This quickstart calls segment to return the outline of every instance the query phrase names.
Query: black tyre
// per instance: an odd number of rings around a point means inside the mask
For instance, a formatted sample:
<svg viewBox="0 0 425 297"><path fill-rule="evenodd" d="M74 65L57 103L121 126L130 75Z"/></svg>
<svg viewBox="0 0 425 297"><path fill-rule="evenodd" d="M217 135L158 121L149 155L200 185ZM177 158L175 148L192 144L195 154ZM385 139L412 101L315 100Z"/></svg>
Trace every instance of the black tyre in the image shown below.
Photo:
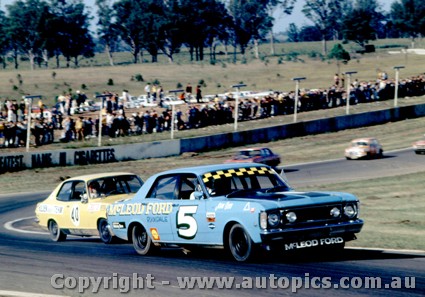
<svg viewBox="0 0 425 297"><path fill-rule="evenodd" d="M234 224L231 228L229 232L228 241L228 247L230 252L234 259L240 262L251 260L254 256L256 248L249 235L245 230L242 225L238 224Z"/></svg>
<svg viewBox="0 0 425 297"><path fill-rule="evenodd" d="M145 228L141 225L137 225L133 227L132 232L132 238L133 246L136 252L141 255L146 255L151 254L157 249L153 243L148 233Z"/></svg>
<svg viewBox="0 0 425 297"><path fill-rule="evenodd" d="M100 238L101 239L103 243L108 244L113 242L114 238L111 233L109 229L108 230L108 225L107 220L103 219L101 219L98 224L98 230Z"/></svg>
<svg viewBox="0 0 425 297"><path fill-rule="evenodd" d="M63 233L62 229L61 231L57 223L53 220L51 220L48 225L49 233L50 231L50 236L53 241L58 242L66 240L67 234Z"/></svg>

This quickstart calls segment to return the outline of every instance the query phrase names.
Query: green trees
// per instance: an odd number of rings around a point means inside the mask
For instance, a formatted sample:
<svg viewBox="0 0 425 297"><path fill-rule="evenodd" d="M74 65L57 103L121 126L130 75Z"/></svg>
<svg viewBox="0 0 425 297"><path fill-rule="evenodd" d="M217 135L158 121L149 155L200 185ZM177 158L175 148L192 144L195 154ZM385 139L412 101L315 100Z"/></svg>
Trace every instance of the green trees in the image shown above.
<svg viewBox="0 0 425 297"><path fill-rule="evenodd" d="M383 14L380 11L379 6L376 0L356 0L353 8L347 10L344 18L342 24L342 31L344 39L355 42L363 48L371 40L375 40L378 27L380 23L384 18Z"/></svg>
<svg viewBox="0 0 425 297"><path fill-rule="evenodd" d="M341 63L342 63L346 64L351 58L349 53L344 49L342 45L338 43L337 45L336 43L328 55L328 58L332 60L336 60L337 64L338 71L337 72L339 75L340 71L340 67Z"/></svg>
<svg viewBox="0 0 425 297"><path fill-rule="evenodd" d="M333 28L337 27L338 21L342 15L342 5L347 0L306 0L304 5L302 11L306 17L312 21L316 27L320 32L322 36L322 50L324 55L328 54L327 53L327 44L326 42L329 35L332 35Z"/></svg>
<svg viewBox="0 0 425 297"><path fill-rule="evenodd" d="M16 69L18 66L18 52L24 52L27 54L30 61L31 69L34 69L34 65L35 57L41 53L43 44L41 28L45 27L44 24L49 18L48 5L46 2L38 0L28 0L26 1L17 1L13 4L8 6L8 14L9 16L6 22L5 30L14 51L15 67Z"/></svg>
<svg viewBox="0 0 425 297"><path fill-rule="evenodd" d="M233 19L233 25L232 32L235 51L238 45L240 49L243 56L250 41L257 41L262 39L269 31L272 27L273 23L273 19L269 14L267 8L269 1L253 1L231 0L229 3L229 12Z"/></svg>
<svg viewBox="0 0 425 297"><path fill-rule="evenodd" d="M50 4L43 0L19 0L7 6L7 13L2 19L2 27L4 35L7 41L8 48L11 52L15 62L15 68L19 68L19 55L22 54L26 55L30 61L31 69L34 69L36 59L39 61L44 60L46 64L49 57L56 54L61 54L66 57L68 67L72 58L76 67L78 64L78 56L90 57L94 55L94 44L88 29L89 23L89 18L85 11L85 5L80 1L75 1L70 4L63 0L52 0Z"/></svg>
<svg viewBox="0 0 425 297"><path fill-rule="evenodd" d="M227 55L229 45L234 47L234 62L238 49L243 56L248 50L253 49L255 58L259 58L258 45L270 38L271 54L274 55L273 38L274 13L279 9L285 14L291 14L296 0L158 0L95 0L97 8L96 45L89 24L92 19L83 0L16 0L13 4L7 5L5 12L0 11L0 62L6 67L6 56L13 59L15 68L19 68L20 59L29 59L32 70L35 66L46 67L52 57L56 57L56 67L60 67L63 56L67 67L71 65L78 67L81 59L93 57L95 49L105 51L109 59L109 65L114 66L113 54L119 47L131 51L134 63L138 63L145 52L149 54L153 63L157 62L159 54L164 54L172 63L174 55L184 47L188 49L191 61L204 61L204 50L209 49L210 63L215 63L217 45L222 44ZM425 2L417 0L394 0L389 17L381 12L377 0L304 0L303 13L314 25L305 25L299 29L292 23L288 31L288 40L293 42L323 40L323 55L327 54L327 40L352 41L364 47L379 34L386 36L392 32L412 38L412 46L416 38L425 34Z"/></svg>
<svg viewBox="0 0 425 297"><path fill-rule="evenodd" d="M392 23L395 28L408 35L411 39L412 43L412 47L414 47L415 39L420 36L425 36L425 2L422 0L400 0L392 3L391 8L390 14Z"/></svg>
<svg viewBox="0 0 425 297"><path fill-rule="evenodd" d="M66 67L70 67L70 62L73 62L75 67L79 67L79 60L80 56L87 58L94 56L94 42L89 30L89 24L90 18L86 10L85 4L80 0L71 1L71 2L64 0L51 0L50 10L53 16L53 23L55 24L57 48L56 49L66 58Z"/></svg>
<svg viewBox="0 0 425 297"><path fill-rule="evenodd" d="M108 57L110 65L114 66L113 52L115 51L118 44L119 38L118 30L116 24L114 23L115 17L113 8L110 0L96 0L96 5L98 8L98 13L97 32L99 39L99 43L103 46Z"/></svg>

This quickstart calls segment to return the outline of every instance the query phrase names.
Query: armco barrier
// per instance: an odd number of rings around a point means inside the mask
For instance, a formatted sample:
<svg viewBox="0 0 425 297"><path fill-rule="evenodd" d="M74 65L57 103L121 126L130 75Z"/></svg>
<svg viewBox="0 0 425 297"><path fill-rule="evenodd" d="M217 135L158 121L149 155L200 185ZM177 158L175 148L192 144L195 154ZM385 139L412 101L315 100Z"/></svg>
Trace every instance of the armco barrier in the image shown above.
<svg viewBox="0 0 425 297"><path fill-rule="evenodd" d="M382 124L389 122L394 122L412 118L422 117L425 116L425 104L419 104L410 106L400 107L377 111L315 120L293 123L277 126L252 130L191 138L181 140L181 153L190 152L207 151L213 149L225 148L229 147L273 141L275 140L330 132L334 132L342 130Z"/></svg>
<svg viewBox="0 0 425 297"><path fill-rule="evenodd" d="M16 171L28 168L41 168L57 166L66 166L95 164L151 158L172 156L187 152L196 152L229 147L273 141L281 139L331 132L398 121L425 116L425 104L415 105L365 113L294 123L265 128L261 128L248 131L244 131L176 140L160 141L149 143L143 143L89 148L54 150L56 151L33 151L26 153L18 153L0 154L0 173L8 171Z"/></svg>

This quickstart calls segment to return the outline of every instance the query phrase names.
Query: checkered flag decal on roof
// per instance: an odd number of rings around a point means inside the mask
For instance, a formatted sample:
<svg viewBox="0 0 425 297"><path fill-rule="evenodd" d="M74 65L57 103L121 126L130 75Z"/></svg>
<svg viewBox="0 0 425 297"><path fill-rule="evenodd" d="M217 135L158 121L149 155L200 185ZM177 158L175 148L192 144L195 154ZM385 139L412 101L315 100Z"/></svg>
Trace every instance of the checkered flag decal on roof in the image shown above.
<svg viewBox="0 0 425 297"><path fill-rule="evenodd" d="M251 167L249 168L242 168L236 169L222 170L210 172L203 175L203 179L204 183L214 180L226 177L239 176L246 176L264 174L270 174L274 172L270 169L266 167Z"/></svg>

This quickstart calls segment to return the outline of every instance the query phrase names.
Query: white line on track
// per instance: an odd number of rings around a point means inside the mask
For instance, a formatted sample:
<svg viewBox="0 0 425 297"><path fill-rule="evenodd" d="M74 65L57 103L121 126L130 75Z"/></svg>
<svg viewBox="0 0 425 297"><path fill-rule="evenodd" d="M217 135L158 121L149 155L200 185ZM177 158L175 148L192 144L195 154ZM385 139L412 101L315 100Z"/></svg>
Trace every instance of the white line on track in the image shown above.
<svg viewBox="0 0 425 297"><path fill-rule="evenodd" d="M34 217L29 217L25 218L22 218L16 219L12 221L6 222L4 225L5 229L12 231L21 233L34 234L40 234L47 235L50 233L46 232L35 231L25 230L19 229L14 227L13 224L15 224L17 222L21 221L36 218Z"/></svg>

